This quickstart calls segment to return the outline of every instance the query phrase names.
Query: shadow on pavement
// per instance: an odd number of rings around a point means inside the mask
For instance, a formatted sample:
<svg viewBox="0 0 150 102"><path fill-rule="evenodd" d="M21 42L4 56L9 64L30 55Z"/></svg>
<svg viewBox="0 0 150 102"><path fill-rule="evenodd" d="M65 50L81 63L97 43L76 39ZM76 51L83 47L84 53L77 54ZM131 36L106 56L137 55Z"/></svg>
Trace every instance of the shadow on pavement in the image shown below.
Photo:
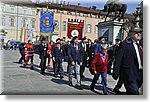
<svg viewBox="0 0 150 102"><path fill-rule="evenodd" d="M61 85L64 84L68 85L68 81L61 79L52 78L51 81Z"/></svg>

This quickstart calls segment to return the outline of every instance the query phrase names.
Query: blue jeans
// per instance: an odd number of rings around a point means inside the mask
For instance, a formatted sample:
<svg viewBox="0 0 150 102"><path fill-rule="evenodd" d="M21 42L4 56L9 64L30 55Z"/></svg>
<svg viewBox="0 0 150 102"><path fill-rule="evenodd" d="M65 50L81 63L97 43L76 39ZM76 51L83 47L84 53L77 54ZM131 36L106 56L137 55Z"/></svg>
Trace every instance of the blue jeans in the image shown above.
<svg viewBox="0 0 150 102"><path fill-rule="evenodd" d="M107 92L107 72L102 72L95 74L93 80L92 79L92 84L89 86L92 88L94 88L95 85L100 75L101 75L102 81L102 86L103 84L102 89L103 87L103 93L106 94Z"/></svg>

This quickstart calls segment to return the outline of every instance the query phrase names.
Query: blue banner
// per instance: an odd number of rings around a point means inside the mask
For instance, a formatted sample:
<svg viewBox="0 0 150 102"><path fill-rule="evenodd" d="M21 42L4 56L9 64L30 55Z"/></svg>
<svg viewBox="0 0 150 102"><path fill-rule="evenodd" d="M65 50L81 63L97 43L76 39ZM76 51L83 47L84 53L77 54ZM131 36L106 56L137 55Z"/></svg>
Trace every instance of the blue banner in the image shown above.
<svg viewBox="0 0 150 102"><path fill-rule="evenodd" d="M54 22L54 13L53 12L41 11L40 25L40 33L43 33L48 34L53 32L54 30L54 26L53 28Z"/></svg>

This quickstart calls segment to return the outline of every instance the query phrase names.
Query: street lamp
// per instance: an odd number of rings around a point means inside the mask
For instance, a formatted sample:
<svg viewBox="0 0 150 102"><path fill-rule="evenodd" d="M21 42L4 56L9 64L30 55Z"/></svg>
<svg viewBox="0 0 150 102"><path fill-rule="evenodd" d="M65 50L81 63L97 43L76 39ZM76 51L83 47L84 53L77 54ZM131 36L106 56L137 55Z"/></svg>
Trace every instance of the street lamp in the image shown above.
<svg viewBox="0 0 150 102"><path fill-rule="evenodd" d="M135 23L135 28L141 28L143 26L140 26L140 24L142 21L141 16L140 18L141 14L142 16L141 7L139 3L138 6L136 8L136 12L132 14L136 17L135 18L133 21L134 25Z"/></svg>

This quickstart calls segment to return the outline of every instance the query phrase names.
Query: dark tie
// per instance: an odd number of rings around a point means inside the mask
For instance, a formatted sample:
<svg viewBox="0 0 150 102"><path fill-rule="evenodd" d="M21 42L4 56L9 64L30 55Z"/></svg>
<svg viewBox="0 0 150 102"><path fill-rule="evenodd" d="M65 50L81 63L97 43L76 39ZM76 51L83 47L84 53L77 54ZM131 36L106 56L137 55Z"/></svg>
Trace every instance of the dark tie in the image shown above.
<svg viewBox="0 0 150 102"><path fill-rule="evenodd" d="M75 42L76 53L78 50L78 46Z"/></svg>
<svg viewBox="0 0 150 102"><path fill-rule="evenodd" d="M136 43L136 44L138 48L139 53L141 61L141 65L143 66L143 50L142 46L138 43Z"/></svg>

